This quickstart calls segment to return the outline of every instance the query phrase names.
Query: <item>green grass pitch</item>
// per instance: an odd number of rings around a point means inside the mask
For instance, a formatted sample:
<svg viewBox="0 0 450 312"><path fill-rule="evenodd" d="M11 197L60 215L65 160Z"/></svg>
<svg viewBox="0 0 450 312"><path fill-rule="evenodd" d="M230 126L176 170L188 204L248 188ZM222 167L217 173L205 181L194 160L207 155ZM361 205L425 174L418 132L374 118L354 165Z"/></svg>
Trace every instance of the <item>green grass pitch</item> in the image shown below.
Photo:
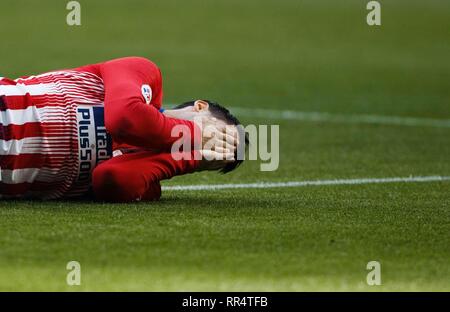
<svg viewBox="0 0 450 312"><path fill-rule="evenodd" d="M168 191L157 203L109 204L78 202L0 201L0 290L120 291L147 290L237 291L250 290L299 291L303 290L410 291L450 291L450 182L402 183L208 191ZM197 98L210 98L234 107L323 112L352 116L362 114L421 118L450 119L450 3L446 1L382 1L382 26L370 28L366 23L366 1L261 0L179 1L82 1L82 26L67 27L65 1L1 0L1 20L0 76L14 77L81 65L129 55L146 56L160 65L164 78L165 103L174 103ZM164 185L272 182L337 179L450 175L450 127L443 127L264 119L245 116L243 123L280 124L280 168L273 172L259 172L259 162L247 162L237 171L225 176L211 173L177 177ZM381 262L382 286L368 286L366 265L371 259ZM66 265L71 259L81 263L81 286L67 286Z"/></svg>

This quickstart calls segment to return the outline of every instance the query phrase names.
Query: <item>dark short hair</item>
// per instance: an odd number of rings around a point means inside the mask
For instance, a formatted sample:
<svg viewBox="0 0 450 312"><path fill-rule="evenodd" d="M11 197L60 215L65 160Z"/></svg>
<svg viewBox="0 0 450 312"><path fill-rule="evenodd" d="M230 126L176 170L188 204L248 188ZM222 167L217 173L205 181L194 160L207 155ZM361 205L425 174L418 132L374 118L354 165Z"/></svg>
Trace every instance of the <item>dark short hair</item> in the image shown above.
<svg viewBox="0 0 450 312"><path fill-rule="evenodd" d="M240 121L233 115L231 113L228 109L215 102L208 100L201 100L207 102L209 106L209 110L213 116L224 121L228 125L237 125L235 126L241 125ZM237 159L237 148L235 154L235 161L231 163L226 164L223 168L218 171L222 173L227 173L232 171L240 165L244 161ZM193 106L196 101L189 101L178 105L173 109L181 109L186 107ZM244 134L245 141L245 146L248 146L249 140L247 134ZM243 128L238 127L238 131L243 131Z"/></svg>

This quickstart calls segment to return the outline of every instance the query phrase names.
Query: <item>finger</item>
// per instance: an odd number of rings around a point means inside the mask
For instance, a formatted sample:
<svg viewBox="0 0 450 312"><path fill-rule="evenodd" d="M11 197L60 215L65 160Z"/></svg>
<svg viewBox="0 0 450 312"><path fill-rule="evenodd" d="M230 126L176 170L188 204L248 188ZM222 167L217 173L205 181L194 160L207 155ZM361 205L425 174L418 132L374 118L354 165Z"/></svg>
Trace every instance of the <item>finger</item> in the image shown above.
<svg viewBox="0 0 450 312"><path fill-rule="evenodd" d="M235 154L234 153L231 149L229 149L219 146L215 146L214 149L215 152L225 154L231 153Z"/></svg>
<svg viewBox="0 0 450 312"><path fill-rule="evenodd" d="M227 133L225 138L227 143L231 144L235 146L237 145L237 139L235 135L231 134L229 134Z"/></svg>
<svg viewBox="0 0 450 312"><path fill-rule="evenodd" d="M237 138L232 135L225 133L221 133L219 132L214 134L214 137L220 141L222 141L226 144L228 144L235 147L237 146Z"/></svg>
<svg viewBox="0 0 450 312"><path fill-rule="evenodd" d="M224 131L221 132L226 133L232 136L237 136L237 130L235 126L233 125L226 125Z"/></svg>
<svg viewBox="0 0 450 312"><path fill-rule="evenodd" d="M237 147L235 145L227 143L226 141L217 138L213 138L212 141L210 141L213 146L214 146L213 150L216 150L215 146L216 147L221 147L227 149L231 152L233 152L235 151Z"/></svg>
<svg viewBox="0 0 450 312"><path fill-rule="evenodd" d="M227 134L231 136L233 139L233 144L238 145L240 140L240 132L239 132L237 127L236 126L232 126L228 125L227 128Z"/></svg>
<svg viewBox="0 0 450 312"><path fill-rule="evenodd" d="M234 153L225 153L224 156L224 162L228 163L233 162L235 161L235 157Z"/></svg>
<svg viewBox="0 0 450 312"><path fill-rule="evenodd" d="M211 161L215 160L216 157L216 153L214 151L208 150L201 150L200 152L202 156L202 159L204 159L208 161Z"/></svg>
<svg viewBox="0 0 450 312"><path fill-rule="evenodd" d="M233 162L235 160L234 155L234 153L212 151L212 153L210 155L211 158L209 159L216 161L220 163L224 162L225 163Z"/></svg>
<svg viewBox="0 0 450 312"><path fill-rule="evenodd" d="M202 156L202 158L208 161L215 161L226 162L226 163L235 161L234 160L234 153L224 152L220 152L208 150L201 150L200 152Z"/></svg>
<svg viewBox="0 0 450 312"><path fill-rule="evenodd" d="M203 153L205 159L212 162L215 161L223 161L225 158L224 153L220 152L212 151L205 151L204 154Z"/></svg>

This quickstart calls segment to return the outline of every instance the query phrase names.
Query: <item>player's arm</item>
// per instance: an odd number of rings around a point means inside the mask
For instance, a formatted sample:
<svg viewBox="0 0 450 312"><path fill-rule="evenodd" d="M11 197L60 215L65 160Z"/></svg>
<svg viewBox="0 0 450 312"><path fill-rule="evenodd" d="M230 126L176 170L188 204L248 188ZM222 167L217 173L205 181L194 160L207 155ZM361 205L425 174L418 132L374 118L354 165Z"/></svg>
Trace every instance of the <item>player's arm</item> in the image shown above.
<svg viewBox="0 0 450 312"><path fill-rule="evenodd" d="M160 181L164 179L169 179L176 175L191 173L197 170L200 162L190 157L193 160L175 160L170 153L155 154L147 151L121 155L113 158L101 164L94 169L92 182L94 193L97 199L105 201L118 202L129 202L139 200L156 200L160 198L161 192Z"/></svg>
<svg viewBox="0 0 450 312"><path fill-rule="evenodd" d="M105 86L105 124L108 131L116 142L129 144L134 146L167 150L180 137L171 137L171 131L174 126L181 125L188 127L191 132L192 142L194 138L194 122L167 117L157 110L161 107L162 99L162 79L160 70L155 64L145 58L135 57L127 57L106 62L99 65L99 70Z"/></svg>
<svg viewBox="0 0 450 312"><path fill-rule="evenodd" d="M156 200L160 198L161 194L160 180L169 179L177 175L182 175L196 171L215 170L222 168L225 164L232 161L233 153L222 153L222 160L217 160L220 153L216 151L202 150L203 151L181 152L176 155L169 153L165 153L155 154L155 152L145 151L118 156L104 162L95 168L93 172L93 179L92 183L94 193L97 199L105 201L120 202L129 202L139 200ZM194 153L201 153L203 157L202 160L195 160Z"/></svg>

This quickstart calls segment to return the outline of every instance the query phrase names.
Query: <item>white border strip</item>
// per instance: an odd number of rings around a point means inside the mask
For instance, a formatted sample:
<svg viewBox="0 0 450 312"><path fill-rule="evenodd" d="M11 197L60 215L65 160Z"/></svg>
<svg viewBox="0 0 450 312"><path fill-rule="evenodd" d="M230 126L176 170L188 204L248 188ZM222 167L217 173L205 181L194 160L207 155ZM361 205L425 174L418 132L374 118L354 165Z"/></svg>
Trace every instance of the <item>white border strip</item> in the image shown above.
<svg viewBox="0 0 450 312"><path fill-rule="evenodd" d="M450 176L418 176L412 177L401 177L379 178L346 179L326 180L297 181L283 182L265 182L259 183L237 184L194 185L174 186L163 186L161 190L168 191L196 191L211 190L234 189L246 189L251 188L255 189L276 188L298 187L313 186L340 185L352 185L369 184L392 183L426 182L450 181Z"/></svg>
<svg viewBox="0 0 450 312"><path fill-rule="evenodd" d="M230 110L239 117L260 118L282 120L295 120L304 121L323 122L346 123L354 123L375 124L409 126L424 126L431 127L450 128L450 119L441 119L421 118L411 117L389 116L365 114L351 114L347 115L341 114L335 114L324 112L308 112L288 110L257 109L238 107L231 107Z"/></svg>

